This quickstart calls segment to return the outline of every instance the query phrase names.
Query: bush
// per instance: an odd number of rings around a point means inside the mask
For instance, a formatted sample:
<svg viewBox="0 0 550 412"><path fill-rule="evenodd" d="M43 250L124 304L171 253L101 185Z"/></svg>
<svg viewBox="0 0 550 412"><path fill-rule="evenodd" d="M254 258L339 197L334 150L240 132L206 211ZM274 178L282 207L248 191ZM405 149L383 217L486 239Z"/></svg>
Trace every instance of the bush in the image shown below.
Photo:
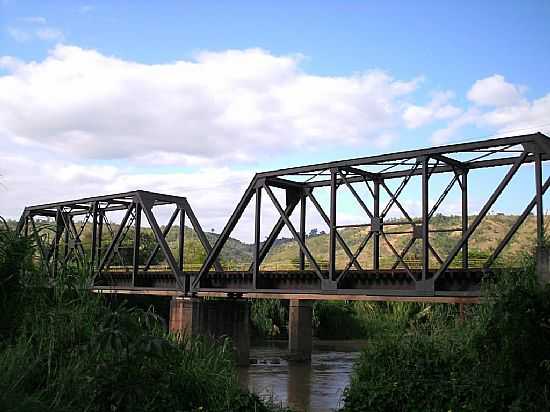
<svg viewBox="0 0 550 412"><path fill-rule="evenodd" d="M357 316L352 303L342 302L319 301L315 303L314 308L315 335L321 339L345 339L360 338L364 336L364 331L363 326L360 320Z"/></svg>
<svg viewBox="0 0 550 412"><path fill-rule="evenodd" d="M161 319L151 310L145 311L122 304L112 307L105 302L106 297L93 294L84 289L88 279L71 270L60 271L54 283L49 282L46 276L24 276L29 267L19 264L32 255L32 242L5 230L0 237L1 303L15 321L10 324L0 343L0 410L5 412L26 411L199 411L269 411L267 407L254 395L241 391L238 384L228 342L221 346L215 346L198 338L186 338L181 342L166 334Z"/></svg>
<svg viewBox="0 0 550 412"><path fill-rule="evenodd" d="M286 333L288 325L288 308L283 301L276 299L257 299L252 302L251 309L251 321L256 335L260 337L275 337Z"/></svg>
<svg viewBox="0 0 550 412"><path fill-rule="evenodd" d="M487 285L485 293L489 297L480 305L470 310L468 320L462 326L449 321L453 314L437 305L431 316L415 318L407 331L399 335L380 335L368 345L356 366L350 387L346 390L344 411L449 411L453 410L476 411L532 411L548 410L550 402L550 287L542 288L536 284L532 258L525 262L521 271L501 274L498 283Z"/></svg>

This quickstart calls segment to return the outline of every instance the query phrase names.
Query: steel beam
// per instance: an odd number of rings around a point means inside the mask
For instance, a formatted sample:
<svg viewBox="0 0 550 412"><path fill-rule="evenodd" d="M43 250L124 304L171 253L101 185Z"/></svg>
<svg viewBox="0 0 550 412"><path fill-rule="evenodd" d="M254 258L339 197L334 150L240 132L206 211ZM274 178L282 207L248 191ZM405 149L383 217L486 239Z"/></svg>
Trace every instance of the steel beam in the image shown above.
<svg viewBox="0 0 550 412"><path fill-rule="evenodd" d="M537 216L537 243L540 248L544 245L544 211L543 207L542 174L542 156L540 152L535 153L535 186L536 194Z"/></svg>
<svg viewBox="0 0 550 412"><path fill-rule="evenodd" d="M290 174L314 172L325 169L374 164L375 163L412 159L425 156L432 157L435 155L447 155L453 153L472 151L500 146L524 144L527 141L535 142L540 145L550 146L548 137L539 132L531 134L509 137L490 139L474 142L445 145L434 148L397 152L389 154L364 157L333 162L321 163L312 165L295 167L280 169L268 172L260 173L256 176L265 178L282 176ZM545 152L550 154L550 149Z"/></svg>
<svg viewBox="0 0 550 412"><path fill-rule="evenodd" d="M462 172L461 193L461 208L462 232L462 236L465 237L468 229L468 171L466 170ZM462 269L468 269L469 263L469 253L468 240L466 240L462 248Z"/></svg>
<svg viewBox="0 0 550 412"><path fill-rule="evenodd" d="M538 205L539 196L537 193L508 231L505 236L497 246L491 255L487 260L483 267L487 268L490 267L494 261L495 261L506 246L531 212L535 205ZM550 176L545 182L541 189L540 197L542 197L550 186Z"/></svg>
<svg viewBox="0 0 550 412"><path fill-rule="evenodd" d="M421 230L422 234L422 279L423 281L427 280L429 269L429 202L429 165L428 163L430 158L426 157L422 159L422 226Z"/></svg>
<svg viewBox="0 0 550 412"><path fill-rule="evenodd" d="M148 194L138 193L136 196L141 204L144 215L149 223L158 243L159 243L161 249L175 278L177 286L185 292L189 292L185 288L185 282L182 278L182 272L178 269L178 265L165 239L153 213L152 209L154 202Z"/></svg>
<svg viewBox="0 0 550 412"><path fill-rule="evenodd" d="M184 250L185 242L185 210L180 206L178 206L175 213L177 214L179 212L178 240L178 266L179 270L184 270L184 264L185 254ZM167 233L165 234L163 231L163 236L166 237Z"/></svg>
<svg viewBox="0 0 550 412"><path fill-rule="evenodd" d="M270 234L261 246L259 254L259 264L261 265L263 261L271 249L272 246L281 232L285 225L284 218L280 217L275 225L272 230ZM285 211L285 216L290 217L292 213L297 205L297 202L291 202L287 204ZM253 261L250 266L249 271L253 271Z"/></svg>
<svg viewBox="0 0 550 412"><path fill-rule="evenodd" d="M481 210L460 240L451 251L446 260L433 277L434 282L440 277L442 273L446 271L457 254L459 250L461 250L472 234L479 225L517 171L524 162L527 156L527 152L524 152L516 161L487 201Z"/></svg>
<svg viewBox="0 0 550 412"><path fill-rule="evenodd" d="M212 253L212 248L200 224L187 200L184 198L182 202L184 208L188 218L191 223L194 230L206 253L208 257ZM215 269L220 272L223 272L223 269L218 259L214 259L214 265Z"/></svg>
<svg viewBox="0 0 550 412"><path fill-rule="evenodd" d="M184 209L176 208L169 219L167 223L164 227L162 234L165 239L172 227L174 222L178 215L185 215ZM147 271L150 267L156 255L160 249L160 245L158 241L153 250L146 261L144 268L144 271ZM181 226L181 220L180 222L180 228ZM180 259L181 262L181 256Z"/></svg>
<svg viewBox="0 0 550 412"><path fill-rule="evenodd" d="M330 213L329 236L329 255L328 259L329 279L334 282L336 278L336 235L337 229L336 225L337 203L337 184L336 180L338 171L336 168L331 168L331 175L330 198Z"/></svg>
<svg viewBox="0 0 550 412"><path fill-rule="evenodd" d="M378 271L380 267L380 233L383 229L382 223L380 220L380 186L381 182L378 180L374 180L373 199L373 217L378 220L380 226L378 230L374 233L373 242L373 270Z"/></svg>
<svg viewBox="0 0 550 412"><path fill-rule="evenodd" d="M481 160L467 163L468 170L472 170L513 165L518 158L518 156L511 156L511 157L492 159ZM380 178L386 180L401 178L411 175L412 176L420 176L423 171L419 168L414 170L414 167L410 169L380 173ZM456 167L448 165L440 165L432 171L432 174L436 174L452 172L456 171ZM320 181L308 182L306 186L312 188L319 187L325 187L330 186L330 180L318 180ZM348 181L351 183L358 182L364 179L364 176L349 176ZM534 154L526 157L524 163L531 163L535 161ZM550 152L545 152L543 155L543 160L550 160ZM342 184L341 179L338 179L338 184Z"/></svg>
<svg viewBox="0 0 550 412"><path fill-rule="evenodd" d="M306 209L307 196L303 190L300 195L300 237L305 245L306 241L306 213L307 207ZM305 267L305 257L304 253L300 247L299 250L299 269L304 271Z"/></svg>
<svg viewBox="0 0 550 412"><path fill-rule="evenodd" d="M257 289L258 284L257 284L260 267L260 256L261 234L261 194L262 186L257 186L255 192L255 208L254 231L254 237L253 268L252 272L253 280L253 288Z"/></svg>
<svg viewBox="0 0 550 412"><path fill-rule="evenodd" d="M98 275L102 272L104 268L109 266L113 253L117 248L121 237L125 227L132 213L134 207L132 204L128 209L121 222L119 227L110 244L107 249L105 254L100 262L98 269Z"/></svg>
<svg viewBox="0 0 550 412"><path fill-rule="evenodd" d="M246 190L236 208L213 247L211 253L209 253L198 275L194 280L192 285L192 289L196 288L199 286L201 278L207 273L208 273L218 257L229 236L244 212L254 193L257 182L257 178L255 177Z"/></svg>
<svg viewBox="0 0 550 412"><path fill-rule="evenodd" d="M335 233L336 238L347 255L351 260L351 264L358 270L363 270L361 266L356 259L343 238L337 230ZM330 227L330 218L326 214L317 200L311 191L307 193L307 194L316 209L319 213L326 224Z"/></svg>
<svg viewBox="0 0 550 412"><path fill-rule="evenodd" d="M274 195L269 186L265 185L265 190L268 195L275 206L280 215L284 220L286 225L302 250L308 259L315 272L320 280L323 280L323 276L319 267L313 256L305 244L300 238L298 233L287 216L285 215L283 210L280 204Z"/></svg>
<svg viewBox="0 0 550 412"><path fill-rule="evenodd" d="M133 253L132 276L132 286L135 286L135 281L139 271L140 246L141 234L141 217L142 207L140 203L135 204L135 213L134 228L135 226L134 235Z"/></svg>

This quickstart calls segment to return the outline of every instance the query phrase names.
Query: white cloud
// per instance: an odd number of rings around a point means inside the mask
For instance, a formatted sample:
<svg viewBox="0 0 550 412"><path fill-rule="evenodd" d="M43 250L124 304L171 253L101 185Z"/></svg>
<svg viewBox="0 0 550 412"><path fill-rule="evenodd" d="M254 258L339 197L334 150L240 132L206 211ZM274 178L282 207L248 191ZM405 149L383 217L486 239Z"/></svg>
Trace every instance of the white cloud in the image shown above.
<svg viewBox="0 0 550 412"><path fill-rule="evenodd" d="M218 231L222 229L253 175L251 171L235 171L227 168L211 169L202 169L192 172L179 172L159 174L140 172L136 173L110 165L76 163L49 158L41 161L36 158L10 153L1 153L0 161L0 215L17 219L25 206L111 193L116 193L139 189L182 196L186 196L194 209L202 225L209 229L213 226ZM250 238L249 234L241 231L240 236Z"/></svg>
<svg viewBox="0 0 550 412"><path fill-rule="evenodd" d="M477 80L467 94L468 99L479 105L486 106L505 106L518 103L522 98L522 93L525 89L523 86L515 85L506 81L502 75L495 74L495 75L479 80Z"/></svg>
<svg viewBox="0 0 550 412"><path fill-rule="evenodd" d="M61 30L51 27L47 27L36 30L36 37L42 40L51 41L59 41L63 40L63 33Z"/></svg>
<svg viewBox="0 0 550 412"><path fill-rule="evenodd" d="M457 136L464 127L473 125L488 130L494 131L494 135L531 133L539 131L550 134L550 93L537 99L530 101L523 95L525 90L524 86L507 83L501 75L494 75L484 79L476 81L468 93L468 98L476 104L454 119L445 127L434 132L432 136L432 142L436 144L445 143ZM492 107L480 107L484 105Z"/></svg>
<svg viewBox="0 0 550 412"><path fill-rule="evenodd" d="M63 33L61 30L54 27L44 26L42 25L37 28L29 27L22 28L20 27L8 27L6 30L9 36L19 43L24 43L36 39L44 41L60 41L64 39ZM30 23L37 24L41 24L45 23L45 18L43 22L38 20L34 21L30 21ZM29 17L28 19L43 19L39 17ZM3 56L4 58L11 56Z"/></svg>
<svg viewBox="0 0 550 412"><path fill-rule="evenodd" d="M403 117L408 128L416 128L437 120L449 119L457 116L461 113L461 109L453 105L448 103L455 95L450 91L446 91L444 92L438 92L434 93L430 102L426 106L412 105L408 106L404 112Z"/></svg>
<svg viewBox="0 0 550 412"><path fill-rule="evenodd" d="M34 144L45 145L60 152L91 158L136 158L164 152L164 160L182 155L193 159L255 159L261 153L273 154L327 144L347 145L380 142L381 136L387 135L398 126L403 105L399 100L415 89L418 81L398 81L381 71L373 71L346 77L317 76L305 73L299 67L300 56L276 56L258 49L200 53L194 60L152 65L138 63L104 55L96 51L61 45L55 48L45 60L20 65L7 75L0 77L0 121L11 134Z"/></svg>

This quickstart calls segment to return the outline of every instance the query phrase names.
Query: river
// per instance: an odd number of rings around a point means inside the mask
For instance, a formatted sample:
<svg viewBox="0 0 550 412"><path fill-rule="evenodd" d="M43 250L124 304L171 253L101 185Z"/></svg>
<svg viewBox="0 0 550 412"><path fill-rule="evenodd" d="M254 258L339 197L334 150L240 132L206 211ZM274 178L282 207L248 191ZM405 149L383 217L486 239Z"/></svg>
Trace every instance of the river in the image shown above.
<svg viewBox="0 0 550 412"><path fill-rule="evenodd" d="M349 383L354 362L359 358L361 348L365 346L365 341L319 341L315 340L313 344L313 351L311 364L302 364L290 363L286 360L287 350L287 341L272 341L256 344L251 347L250 356L253 363L247 367L239 368L239 378L242 386L257 394L264 399L270 399L279 404L287 405L296 411L328 412L336 409L341 406L343 391Z"/></svg>

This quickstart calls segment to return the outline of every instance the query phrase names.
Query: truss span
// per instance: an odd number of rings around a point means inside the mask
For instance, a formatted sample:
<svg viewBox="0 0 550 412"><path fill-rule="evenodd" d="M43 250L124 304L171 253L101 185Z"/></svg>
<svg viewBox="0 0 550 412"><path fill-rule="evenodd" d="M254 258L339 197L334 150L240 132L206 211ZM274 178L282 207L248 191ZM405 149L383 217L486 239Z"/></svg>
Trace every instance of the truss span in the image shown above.
<svg viewBox="0 0 550 412"><path fill-rule="evenodd" d="M536 210L536 240L543 242L543 196L550 185L550 178L543 180L543 163L550 159L550 139L542 133L523 135L295 167L256 174L219 236L205 235L186 198L141 191L26 207L18 229L36 237L41 261L51 276L62 266L76 259L93 274L95 288L109 289L174 291L179 294L243 295L265 296L297 294L332 296L377 296L391 298L462 297L478 297L482 279L493 274L503 251L533 210ZM524 197L523 211L487 257L481 260L470 253L470 241L492 208L525 165L532 165L531 196ZM252 264L236 269L220 261L221 252L249 204L253 208L254 224L248 229L254 238ZM488 196L475 215L471 214L469 199L474 173L501 168L503 176L486 189ZM306 232L306 213L315 212L328 227L328 243L325 257L314 252ZM290 233L297 252L292 262L281 262L288 267L272 268L266 259L284 228ZM455 226L446 228L434 224L439 208L453 190L458 191L460 216ZM365 214L365 221L358 223L340 222L338 207L343 191ZM206 256L201 266L191 264L198 252L187 250L184 245L186 216ZM261 237L262 209L267 202L279 216L264 241ZM173 211L165 226L158 223L154 209L172 205ZM420 217L416 217L403 198L408 189L419 201ZM443 250L437 247L436 237L443 233L452 234L452 247ZM360 228L361 239L353 248L344 233L348 228ZM154 246L143 259L143 230L152 232ZM51 234L43 237L35 219L48 218ZM104 218L111 212L121 213L116 229ZM91 226L91 239L84 245L82 234L86 225ZM328 210L324 209L318 193L327 190ZM394 240L396 235L408 236L408 241L399 247ZM163 269L154 269L155 257L163 256ZM131 250L124 263L122 245L126 242ZM446 178L448 182L440 187L432 182L437 178ZM76 217L85 217L84 226L76 227ZM391 219L391 210L399 212L402 220ZM298 214L298 224L293 224L291 217ZM142 215L149 228L142 229ZM441 189L434 199L434 188ZM171 234L177 225L175 239ZM117 257L121 264L112 263Z"/></svg>

